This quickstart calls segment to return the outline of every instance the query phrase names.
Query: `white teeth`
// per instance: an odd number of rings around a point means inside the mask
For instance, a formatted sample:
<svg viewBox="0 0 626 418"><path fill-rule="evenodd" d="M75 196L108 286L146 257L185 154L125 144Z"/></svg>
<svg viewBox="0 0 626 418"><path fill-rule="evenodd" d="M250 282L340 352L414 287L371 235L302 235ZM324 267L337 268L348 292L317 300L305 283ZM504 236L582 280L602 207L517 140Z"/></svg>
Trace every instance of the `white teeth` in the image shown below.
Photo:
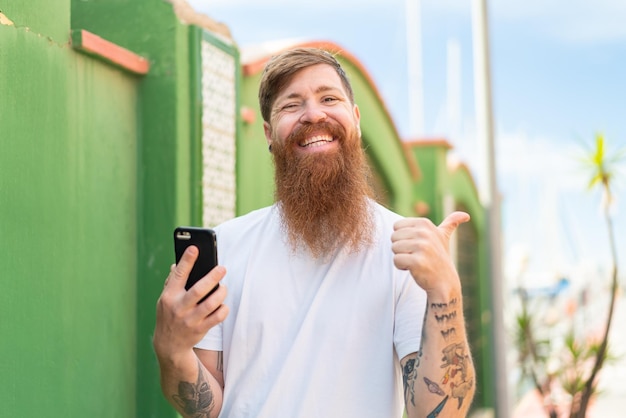
<svg viewBox="0 0 626 418"><path fill-rule="evenodd" d="M333 138L329 136L323 135L319 135L321 136L316 136L309 138L302 143L301 142L300 146L305 147L312 147L321 146L327 143L333 142Z"/></svg>

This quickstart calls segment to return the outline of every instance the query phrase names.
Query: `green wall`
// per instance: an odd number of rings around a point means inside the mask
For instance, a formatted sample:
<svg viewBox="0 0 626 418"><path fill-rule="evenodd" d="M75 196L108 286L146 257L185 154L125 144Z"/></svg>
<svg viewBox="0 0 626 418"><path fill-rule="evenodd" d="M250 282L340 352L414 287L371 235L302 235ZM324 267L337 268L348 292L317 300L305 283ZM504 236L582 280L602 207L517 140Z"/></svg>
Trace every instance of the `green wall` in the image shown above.
<svg viewBox="0 0 626 418"><path fill-rule="evenodd" d="M3 239L0 255L5 288L0 294L0 375L4 376L0 392L2 416L95 417L170 417L177 416L160 393L157 362L151 346L155 304L173 259L171 232L176 225L199 223L197 174L191 168L200 143L194 128L198 123L191 96L193 43L199 28L182 26L167 2L144 0L39 0L13 3L0 0L0 11L15 24L0 26L0 233ZM151 66L147 76L134 75L73 49L69 42L71 29L85 29L149 59Z"/></svg>
<svg viewBox="0 0 626 418"><path fill-rule="evenodd" d="M74 51L69 44L69 1L47 1L0 2L0 9L15 25L0 25L0 221L2 281L3 287L0 297L0 372L2 378L0 401L2 416L127 417L135 415L136 324L134 320L136 307L137 187L138 127L137 115L138 92L135 78Z"/></svg>
<svg viewBox="0 0 626 418"><path fill-rule="evenodd" d="M253 110L255 117L253 123L242 123L236 149L237 157L237 195L236 200L237 214L241 215L273 203L274 184L273 177L274 173L271 156L269 152L263 128L263 120L260 113L258 102L258 90L260 78L260 73L243 75L240 93L241 107Z"/></svg>
<svg viewBox="0 0 626 418"><path fill-rule="evenodd" d="M27 2L0 1L0 11L15 24L0 26L0 235L3 239L0 255L4 288L0 295L0 374L4 377L0 391L3 416L175 417L175 412L160 393L157 363L151 346L155 306L173 258L171 231L179 224L201 224L200 151L199 39L203 36L198 28L181 25L167 2L148 0L31 0ZM362 117L363 141L391 209L412 216L415 201L424 200L431 205L433 220L441 220L443 193L450 193L471 212L479 243L485 227L475 195L468 187L472 179L446 171L445 149L419 155L422 180L414 179L393 123L365 73L348 58L339 56L353 82ZM237 122L237 214L242 214L273 202L273 171L259 112L254 123ZM85 29L147 58L152 66L146 76L134 75L73 49L69 42L71 29ZM240 105L257 110L258 73L241 77ZM484 289L484 245L480 244L478 275ZM484 311L482 292L478 310Z"/></svg>
<svg viewBox="0 0 626 418"><path fill-rule="evenodd" d="M171 4L164 1L136 0L131 1L74 1L72 9L72 28L84 28L135 52L150 60L150 72L138 82L139 105L137 116L140 129L137 173L138 191L137 225L138 245L136 249L137 275L133 278L137 284L136 313L131 318L136 318L137 336L135 349L137 358L136 380L132 382L137 398L137 417L164 417L177 415L160 392L158 366L151 342L155 319L155 305L170 267L174 261L172 231L177 225L199 225L201 221L200 179L197 164L200 147L197 95L191 91L197 87L198 28L182 25L173 13Z"/></svg>
<svg viewBox="0 0 626 418"><path fill-rule="evenodd" d="M446 188L454 197L457 210L467 211L471 216L471 221L460 226L457 234L458 246L458 268L463 287L464 308L466 320L466 326L475 364L477 388L472 408L489 408L495 405L493 373L493 362L494 354L493 350L491 314L491 303L489 281L489 256L487 244L485 211L479 200L478 193L473 178L465 166L461 166L447 173Z"/></svg>
<svg viewBox="0 0 626 418"><path fill-rule="evenodd" d="M389 207L395 211L405 216L414 216L414 196L412 192L412 178L407 159L402 147L401 139L383 103L370 79L356 63L345 57L337 57L350 78L355 97L355 101L359 107L361 118L360 123L362 134L363 143L374 171L382 182L387 194L386 198L389 202Z"/></svg>

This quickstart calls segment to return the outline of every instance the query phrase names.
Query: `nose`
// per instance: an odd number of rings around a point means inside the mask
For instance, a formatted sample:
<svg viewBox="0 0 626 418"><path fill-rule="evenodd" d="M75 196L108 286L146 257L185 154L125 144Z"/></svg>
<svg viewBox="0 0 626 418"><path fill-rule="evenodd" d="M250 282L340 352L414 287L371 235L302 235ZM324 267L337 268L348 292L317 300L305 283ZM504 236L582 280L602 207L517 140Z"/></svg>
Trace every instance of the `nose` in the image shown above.
<svg viewBox="0 0 626 418"><path fill-rule="evenodd" d="M324 110L320 105L316 104L308 104L304 109L300 119L301 123L317 123L326 120L327 116L326 112Z"/></svg>

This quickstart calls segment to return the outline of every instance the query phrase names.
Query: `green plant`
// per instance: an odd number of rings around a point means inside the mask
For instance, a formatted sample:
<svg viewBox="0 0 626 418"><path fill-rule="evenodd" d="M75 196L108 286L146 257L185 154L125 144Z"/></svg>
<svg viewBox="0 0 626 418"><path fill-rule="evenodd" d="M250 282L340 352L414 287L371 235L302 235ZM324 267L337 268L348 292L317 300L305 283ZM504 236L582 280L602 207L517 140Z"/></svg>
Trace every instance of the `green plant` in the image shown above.
<svg viewBox="0 0 626 418"><path fill-rule="evenodd" d="M551 418L556 418L562 414L563 405L555 397L556 386L570 396L568 411L570 418L585 418L591 398L597 392L598 374L609 357L609 332L611 328L618 287L618 270L616 246L611 208L614 197L612 187L617 171L617 166L625 154L623 150L612 155L606 153L604 135L597 134L594 145L587 149L582 160L591 171L590 189L599 187L603 194L603 214L606 224L611 261L611 281L608 312L600 339L583 338L575 333L573 324L556 347L551 342L554 338L552 326L538 326L540 309L530 306L531 302L525 289L520 289L521 310L516 319L516 334L515 343L518 350L519 362L523 376L530 379L543 401L546 412ZM541 329L547 332L547 336L537 336Z"/></svg>

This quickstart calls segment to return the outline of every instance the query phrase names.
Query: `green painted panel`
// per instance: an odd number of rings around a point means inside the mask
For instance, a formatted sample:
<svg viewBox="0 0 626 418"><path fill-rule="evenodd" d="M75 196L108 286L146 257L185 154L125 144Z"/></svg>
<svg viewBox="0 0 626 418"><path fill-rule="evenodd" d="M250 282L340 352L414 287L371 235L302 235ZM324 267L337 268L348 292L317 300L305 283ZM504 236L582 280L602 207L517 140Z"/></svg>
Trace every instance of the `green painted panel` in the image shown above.
<svg viewBox="0 0 626 418"><path fill-rule="evenodd" d="M475 362L477 385L477 391L473 404L473 408L486 407L493 407L495 403L493 387L494 387L492 361L494 357L492 340L493 334L490 322L485 322L486 314L491 312L491 305L489 275L489 256L486 245L486 225L485 212L480 203L475 183L466 167L461 166L449 174L448 184L450 192L457 203L457 209L467 211L471 216L471 223L459 226L459 257L465 257L464 263L460 260L459 270L464 284L464 302L466 309L466 319L472 352Z"/></svg>
<svg viewBox="0 0 626 418"><path fill-rule="evenodd" d="M70 15L70 5L72 0L5 0L0 2L0 10L9 20L13 22L14 27L22 29L45 39L49 42L64 45L69 43Z"/></svg>
<svg viewBox="0 0 626 418"><path fill-rule="evenodd" d="M350 78L355 96L355 101L359 107L361 118L361 127L363 138L363 142L373 167L387 188L387 197L393 210L405 216L410 216L414 215L413 205L414 201L411 175L406 157L403 151L401 141L394 124L386 110L385 106L376 92L376 86L372 85L370 79L353 63L339 56L338 58Z"/></svg>
<svg viewBox="0 0 626 418"><path fill-rule="evenodd" d="M242 86L240 95L242 108L252 109L255 115L254 122L249 124L243 123L241 127L241 132L238 136L237 149L237 214L241 215L262 207L270 205L274 202L274 170L271 155L269 151L263 128L263 122L258 103L258 89L260 78L260 74L244 77L242 81Z"/></svg>
<svg viewBox="0 0 626 418"><path fill-rule="evenodd" d="M0 373L3 377L0 399L3 415L62 417L74 416L115 417L135 415L136 261L137 236L136 231L137 94L135 80L119 71L22 28L0 27L0 42L2 46L0 90L0 233L3 241L0 262L3 267L3 290L0 294Z"/></svg>
<svg viewBox="0 0 626 418"><path fill-rule="evenodd" d="M138 361L137 378L137 395L138 417L173 417L177 415L161 394L158 365L152 345L152 333L154 328L156 302L163 288L164 281L174 260L172 232L177 225L196 223L193 207L196 207L191 162L193 138L190 95L189 30L175 21L171 15L159 15L153 20L154 28L162 28L167 31L173 29L172 37L157 43L152 36L147 44L157 67L142 81L140 91L142 140L139 171L140 205L138 212L139 238L137 323L138 327L137 352Z"/></svg>
<svg viewBox="0 0 626 418"><path fill-rule="evenodd" d="M137 242L137 301L135 314L137 331L136 352L137 363L136 374L137 417L173 417L177 415L161 394L158 366L152 345L152 334L155 322L155 306L171 264L174 260L172 232L176 225L197 223L199 203L192 166L194 147L197 143L190 80L192 71L190 61L192 55L198 53L190 43L190 28L181 24L174 14L170 3L165 1L143 0L73 0L72 5L72 28L87 30L147 58L152 66L146 77L138 79L139 93L139 140L137 176L138 186L138 200L136 216L138 233Z"/></svg>

